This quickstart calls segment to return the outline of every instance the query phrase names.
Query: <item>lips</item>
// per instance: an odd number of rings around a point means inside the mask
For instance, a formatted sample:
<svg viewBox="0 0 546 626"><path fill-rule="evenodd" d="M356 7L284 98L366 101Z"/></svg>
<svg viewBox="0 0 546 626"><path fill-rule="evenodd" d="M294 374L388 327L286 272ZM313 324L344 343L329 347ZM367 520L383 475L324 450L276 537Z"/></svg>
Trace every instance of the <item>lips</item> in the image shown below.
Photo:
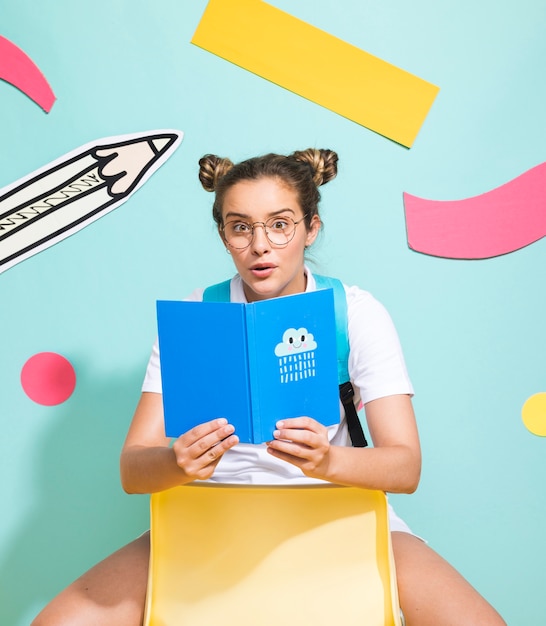
<svg viewBox="0 0 546 626"><path fill-rule="evenodd" d="M253 275L259 277L268 277L275 270L275 266L270 264L256 264L251 267L250 270Z"/></svg>

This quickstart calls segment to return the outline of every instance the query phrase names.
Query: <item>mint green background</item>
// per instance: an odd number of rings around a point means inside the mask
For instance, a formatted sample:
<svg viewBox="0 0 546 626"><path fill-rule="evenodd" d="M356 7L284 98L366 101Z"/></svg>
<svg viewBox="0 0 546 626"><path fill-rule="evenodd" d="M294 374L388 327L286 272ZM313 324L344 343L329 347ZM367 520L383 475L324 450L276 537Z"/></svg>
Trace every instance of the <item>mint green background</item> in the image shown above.
<svg viewBox="0 0 546 626"><path fill-rule="evenodd" d="M417 494L392 498L399 513L517 626L544 623L545 497L546 440L528 433L521 421L521 407L529 396L546 390L546 300L544 287L546 238L515 253L484 261L457 261L419 255L407 248L402 193L447 200L482 194L546 160L544 0L459 1L277 0L275 6L442 87L411 151L189 44L206 4L205 0L116 0L36 2L32 0L1 0L0 34L18 44L40 67L59 98L49 115L10 84L0 81L0 188L84 143L107 136L159 128L179 128L187 134L178 151L127 203L77 234L0 275L0 417L1 423L0 624L25 625L47 600L88 567L147 528L147 497L124 495L118 483L119 450L134 409L155 331L155 299L177 297L231 275L231 261L217 241L210 213L211 199L197 181L197 159L208 151L238 159L268 151L290 151L311 146L334 148L340 155L340 176L323 190L324 233L312 254L316 269L369 289L388 307L399 330L413 382L424 455L423 477ZM72 361L78 376L77 390L66 403L50 408L32 403L22 391L18 377L25 360L39 351L57 351Z"/></svg>

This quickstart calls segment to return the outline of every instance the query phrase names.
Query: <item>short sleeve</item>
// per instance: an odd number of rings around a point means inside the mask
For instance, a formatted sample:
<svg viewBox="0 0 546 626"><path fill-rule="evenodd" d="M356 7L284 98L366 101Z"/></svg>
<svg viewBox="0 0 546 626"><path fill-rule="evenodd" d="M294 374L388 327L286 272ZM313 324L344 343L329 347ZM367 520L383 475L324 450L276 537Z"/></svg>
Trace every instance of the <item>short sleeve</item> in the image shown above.
<svg viewBox="0 0 546 626"><path fill-rule="evenodd" d="M162 393L159 344L158 340L156 337L146 371L142 387L142 392L147 392ZM201 288L194 291L184 300L191 301L202 301L204 289Z"/></svg>
<svg viewBox="0 0 546 626"><path fill-rule="evenodd" d="M146 371L142 388L142 392L149 392L162 393L162 389L160 365L159 349L158 340L156 339L154 343Z"/></svg>
<svg viewBox="0 0 546 626"><path fill-rule="evenodd" d="M356 287L345 287L348 307L348 326L350 350L349 363L349 371L351 379L359 392L361 401L365 404L373 400L391 395L404 394L413 395L413 387L408 374L397 332L390 316L385 307L369 293Z"/></svg>

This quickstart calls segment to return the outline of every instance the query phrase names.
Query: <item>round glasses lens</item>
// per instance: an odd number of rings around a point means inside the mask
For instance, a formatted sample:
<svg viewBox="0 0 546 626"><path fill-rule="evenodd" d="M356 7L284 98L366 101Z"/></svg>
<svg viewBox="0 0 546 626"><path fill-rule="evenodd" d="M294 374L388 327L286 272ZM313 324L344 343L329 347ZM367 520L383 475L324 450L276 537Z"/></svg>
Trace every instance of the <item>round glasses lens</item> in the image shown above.
<svg viewBox="0 0 546 626"><path fill-rule="evenodd" d="M275 217L277 218L272 218L266 222L266 233L271 243L278 245L286 245L292 238L294 234L296 225L292 219L287 217L281 217L283 218Z"/></svg>
<svg viewBox="0 0 546 626"><path fill-rule="evenodd" d="M227 242L232 248L242 249L248 247L252 240L253 234L253 230L251 225L245 222L235 221L230 221L224 225L224 235Z"/></svg>

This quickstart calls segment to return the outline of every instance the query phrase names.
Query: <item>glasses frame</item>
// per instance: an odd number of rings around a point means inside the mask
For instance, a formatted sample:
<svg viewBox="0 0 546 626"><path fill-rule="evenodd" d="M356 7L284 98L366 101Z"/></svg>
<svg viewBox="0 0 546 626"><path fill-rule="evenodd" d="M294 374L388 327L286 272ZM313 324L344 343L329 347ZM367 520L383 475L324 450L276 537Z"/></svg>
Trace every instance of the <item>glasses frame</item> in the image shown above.
<svg viewBox="0 0 546 626"><path fill-rule="evenodd" d="M276 217L274 216L267 221L278 219L288 219L292 221L294 225L294 229L290 238L286 242L281 244L271 241L266 224L266 222L258 221L251 223L244 220L230 220L221 226L220 230L222 231L224 242L231 248L235 250L245 250L252 244L255 234L255 226L259 225L263 228L267 239L271 245L280 248L286 247L294 238L298 224L305 220L308 214L306 214L297 221L290 217ZM247 245L243 247L237 247L230 243L225 234L225 227L232 222L239 222L247 224L250 228L250 238Z"/></svg>

